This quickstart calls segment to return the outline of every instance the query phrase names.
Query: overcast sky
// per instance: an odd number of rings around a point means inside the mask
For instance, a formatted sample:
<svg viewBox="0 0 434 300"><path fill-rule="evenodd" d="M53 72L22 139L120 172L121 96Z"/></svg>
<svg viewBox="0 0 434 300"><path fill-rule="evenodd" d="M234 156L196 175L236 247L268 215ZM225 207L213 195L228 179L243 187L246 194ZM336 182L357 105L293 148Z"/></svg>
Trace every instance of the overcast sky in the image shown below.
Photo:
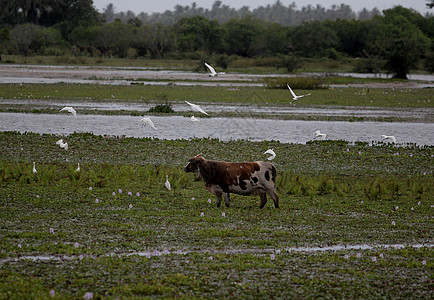
<svg viewBox="0 0 434 300"><path fill-rule="evenodd" d="M376 7L381 11L392 7L398 5L408 8L412 8L418 11L423 15L428 12L434 13L434 8L430 10L426 8L427 0L315 0L280 0L283 5L287 6L294 2L298 10L299 9L310 4L315 7L318 4L326 8L330 8L334 4L338 5L342 3L349 5L353 11L358 12L364 8L371 9ZM175 5L190 6L195 1L198 7L202 7L206 9L210 9L215 0L141 0L93 0L94 6L101 12L111 2L114 6L116 12L125 12L130 10L137 14L144 12L150 14L154 12L163 12L167 10L173 10ZM251 10L260 6L264 6L277 2L274 0L222 0L222 4L238 9L243 6L248 6Z"/></svg>

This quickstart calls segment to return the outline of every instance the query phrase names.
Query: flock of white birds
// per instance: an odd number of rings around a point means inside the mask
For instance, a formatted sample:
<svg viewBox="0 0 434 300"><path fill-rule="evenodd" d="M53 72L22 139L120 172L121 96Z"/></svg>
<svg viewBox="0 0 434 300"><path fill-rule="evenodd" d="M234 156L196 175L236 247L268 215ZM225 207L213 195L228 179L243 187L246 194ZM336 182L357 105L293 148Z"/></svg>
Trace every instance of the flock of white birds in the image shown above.
<svg viewBox="0 0 434 300"><path fill-rule="evenodd" d="M209 116L209 114L202 109L199 105L195 104L185 101L190 107L192 111L201 113ZM139 120L144 124L144 126L148 125L155 130L157 129L150 117L144 117ZM293 101L297 101L301 98L312 94L310 93L302 95L296 95L289 85L288 83L287 86L291 94ZM226 73L217 73L212 66L205 62L205 66L210 70L209 76L213 77L224 74ZM319 132L321 131L317 129L314 133L314 139L326 140L327 134ZM277 156L273 149L269 149L262 154L266 155L270 155L266 158L269 160L272 160ZM75 118L77 115L77 111L72 107L68 106L61 109L60 112L65 111L71 113ZM67 151L68 149L68 143L64 143L62 138L55 143ZM396 137L387 135L382 135L383 140L389 140L396 144ZM168 190L171 190L171 185L168 178L168 175L166 175L166 179L165 186ZM194 116L190 116L190 124L200 121ZM33 162L33 174L37 173L35 162ZM80 166L78 162L78 168L74 171L79 172L80 170Z"/></svg>

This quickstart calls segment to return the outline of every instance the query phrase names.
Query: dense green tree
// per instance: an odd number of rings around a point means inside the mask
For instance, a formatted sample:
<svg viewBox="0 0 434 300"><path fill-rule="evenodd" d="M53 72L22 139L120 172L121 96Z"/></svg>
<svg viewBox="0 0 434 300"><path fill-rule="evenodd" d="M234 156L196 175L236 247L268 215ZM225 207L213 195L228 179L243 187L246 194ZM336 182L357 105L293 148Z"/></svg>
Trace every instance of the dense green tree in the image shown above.
<svg viewBox="0 0 434 300"><path fill-rule="evenodd" d="M412 68L416 67L419 61L429 49L430 41L419 28L415 25L414 18L417 18L416 13L410 10L400 7L396 7L392 9L384 11L385 15L377 27L374 36L373 49L382 57L386 60L385 68L394 74L394 77L399 78L406 79L409 72Z"/></svg>
<svg viewBox="0 0 434 300"><path fill-rule="evenodd" d="M253 41L250 47L250 55L265 55L267 56L279 54L284 54L288 52L288 48L290 43L288 37L288 28L277 23L268 23L258 20L256 27L258 33Z"/></svg>
<svg viewBox="0 0 434 300"><path fill-rule="evenodd" d="M199 51L197 50L205 51L210 54L222 52L224 49L224 29L218 22L207 19L205 17L195 16L196 17L185 18L181 19L174 27L177 34L177 41L180 52Z"/></svg>
<svg viewBox="0 0 434 300"><path fill-rule="evenodd" d="M319 57L324 56L327 49L335 48L338 44L338 38L335 31L324 25L324 23L316 21L317 22L305 23L295 28L294 32L291 37L292 43L292 48L300 55L307 57Z"/></svg>
<svg viewBox="0 0 434 300"><path fill-rule="evenodd" d="M134 36L134 39L132 45L134 47L138 50L138 54L144 56L148 51L152 58L162 58L165 53L173 49L175 44L175 36L171 28L167 26L160 24L153 24L149 25L146 25L139 28Z"/></svg>
<svg viewBox="0 0 434 300"><path fill-rule="evenodd" d="M227 33L226 37L227 51L229 55L235 54L241 56L253 56L252 54L253 43L257 38L262 29L258 26L258 22L253 17L247 16L241 19L233 19L225 24L224 25Z"/></svg>
<svg viewBox="0 0 434 300"><path fill-rule="evenodd" d="M27 23L31 23L44 26L50 26L64 22L69 22L74 24L83 23L91 23L98 20L99 15L93 5L93 0L27 0L0 0L0 23L12 25Z"/></svg>
<svg viewBox="0 0 434 300"><path fill-rule="evenodd" d="M336 33L337 40L336 49L337 50L345 54L354 57L358 57L362 56L363 51L367 48L369 41L368 42L369 37L376 28L376 22L372 20L365 21L347 20L337 20L333 21L327 20L323 24L332 30Z"/></svg>
<svg viewBox="0 0 434 300"><path fill-rule="evenodd" d="M28 24L23 24L15 26L11 31L11 47L18 53L22 54L27 55L37 48L36 43L38 37L42 29L42 27L38 25L27 23Z"/></svg>
<svg viewBox="0 0 434 300"><path fill-rule="evenodd" d="M10 32L8 28L4 27L5 28L0 28L0 61L2 61L2 59L1 55L4 49L5 44L11 39Z"/></svg>

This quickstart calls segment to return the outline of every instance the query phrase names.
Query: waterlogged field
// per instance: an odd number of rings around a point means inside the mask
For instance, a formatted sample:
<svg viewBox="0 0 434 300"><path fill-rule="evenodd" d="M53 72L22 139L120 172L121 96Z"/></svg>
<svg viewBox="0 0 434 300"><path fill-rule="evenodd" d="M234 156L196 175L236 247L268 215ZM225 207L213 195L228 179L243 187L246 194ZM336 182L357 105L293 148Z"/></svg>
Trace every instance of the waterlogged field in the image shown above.
<svg viewBox="0 0 434 300"><path fill-rule="evenodd" d="M433 235L434 185L433 168L434 152L432 147L399 147L388 144L369 145L365 143L349 144L343 141L323 141L305 144L285 144L276 142L222 141L208 139L178 140L141 139L74 134L62 137L69 145L68 152L54 144L60 136L0 132L0 240L0 298L107 298L286 298L433 298ZM262 153L272 147L277 154L273 162L278 169L277 187L280 198L280 209L274 209L271 198L263 210L259 209L259 196L232 196L231 207L216 208L214 196L208 192L195 174L183 173L183 167L191 156L200 153L210 159L237 161L266 160ZM167 174L172 186L170 192L163 186ZM31 172L34 161L37 173Z"/></svg>

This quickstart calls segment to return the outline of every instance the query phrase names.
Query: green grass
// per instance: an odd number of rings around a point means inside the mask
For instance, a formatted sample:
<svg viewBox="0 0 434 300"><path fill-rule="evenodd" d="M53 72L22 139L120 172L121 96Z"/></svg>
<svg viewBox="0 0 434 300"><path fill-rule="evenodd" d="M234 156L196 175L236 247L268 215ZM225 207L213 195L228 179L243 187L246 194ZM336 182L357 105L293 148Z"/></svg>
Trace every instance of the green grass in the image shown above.
<svg viewBox="0 0 434 300"><path fill-rule="evenodd" d="M57 298L82 299L86 292L93 292L94 298L246 298L317 298L321 297L346 298L432 298L433 262L433 248L383 248L310 252L291 252L287 248L344 245L432 244L434 187L432 147L394 147L383 144L369 146L365 143L350 145L343 141L314 142L303 145L273 142L221 141L205 139L181 140L162 140L96 136L89 134L75 134L63 137L70 145L68 152L62 151L54 144L59 136L0 132L0 279L0 298L49 298L53 289ZM275 210L270 199L263 211L259 209L259 196L232 196L231 208L216 208L214 196L207 191L196 175L183 172L183 167L191 156L201 152L208 158L234 161L261 160L263 151L272 147L278 154L273 162L279 170L277 182L281 208ZM61 260L35 261L19 258L26 256L54 256ZM163 185L167 173L174 189L167 191ZM37 175L31 174L33 160L38 171ZM74 172L79 161L82 171Z"/></svg>
<svg viewBox="0 0 434 300"><path fill-rule="evenodd" d="M146 86L140 85L124 86L118 86L55 84L46 85L30 84L19 85L15 84L3 84L0 90L0 98L22 100L36 100L36 105L38 99L45 100L49 99L58 100L122 102L133 101L147 103L164 103L182 102L186 100L194 102L230 103L288 106L291 101L289 91L285 89L270 89L246 87L240 87L236 89L221 87ZM335 89L315 90L311 96L303 98L297 105L302 106L312 106L323 105L332 106L413 108L433 108L432 89L375 89L345 88L337 88ZM14 107L11 105L2 105L2 110ZM309 90L298 90L297 93L312 92Z"/></svg>

